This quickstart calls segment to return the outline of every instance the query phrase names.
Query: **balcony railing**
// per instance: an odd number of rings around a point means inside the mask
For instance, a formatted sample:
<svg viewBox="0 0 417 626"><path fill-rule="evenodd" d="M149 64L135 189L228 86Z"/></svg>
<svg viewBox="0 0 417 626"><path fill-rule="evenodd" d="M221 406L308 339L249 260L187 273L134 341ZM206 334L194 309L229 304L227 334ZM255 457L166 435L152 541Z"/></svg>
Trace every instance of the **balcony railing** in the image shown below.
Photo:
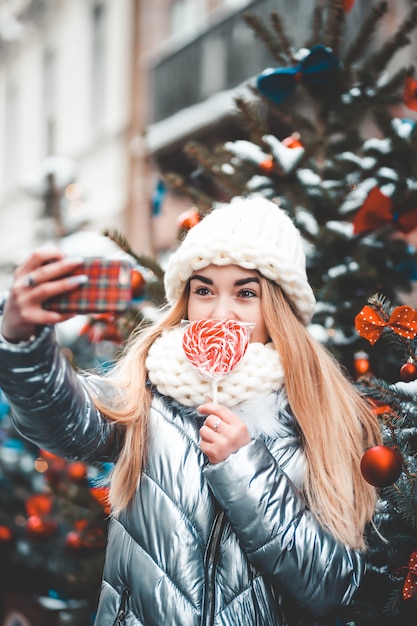
<svg viewBox="0 0 417 626"><path fill-rule="evenodd" d="M232 89L275 63L271 54L263 43L257 39L253 31L245 22L242 15L248 11L260 16L266 24L271 11L277 11L284 17L286 28L292 39L294 46L300 46L304 44L310 33L312 10L315 3L302 0L256 0L223 21L210 28L185 46L159 60L154 66L151 73L152 95L152 123L166 119L178 111L203 101L209 97L224 90ZM367 2L358 2L361 6Z"/></svg>

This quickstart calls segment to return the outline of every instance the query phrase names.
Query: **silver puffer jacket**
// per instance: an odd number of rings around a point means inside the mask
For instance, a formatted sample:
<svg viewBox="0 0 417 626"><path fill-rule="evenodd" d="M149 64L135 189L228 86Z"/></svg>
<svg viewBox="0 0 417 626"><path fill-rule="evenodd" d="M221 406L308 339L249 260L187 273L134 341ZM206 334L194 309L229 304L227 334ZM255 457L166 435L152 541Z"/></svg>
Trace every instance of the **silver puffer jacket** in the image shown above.
<svg viewBox="0 0 417 626"><path fill-rule="evenodd" d="M289 477L303 459L294 423L288 411L281 411L277 418L283 425L283 437L258 437L223 462L210 466L199 448L199 431L203 418L194 411L156 393L151 410L148 461L134 500L128 508L110 524L101 595L95 625L101 626L266 626L321 623L321 617L348 603L360 583L363 572L363 556L339 543L326 532L306 508L299 491ZM39 446L61 456L88 461L115 461L123 441L123 430L98 413L90 398L91 385L111 400L113 389L95 377L85 379L76 375L59 351L52 328L45 328L37 339L25 345L13 346L0 342L0 385L12 405L15 426L21 434ZM297 605L296 618L288 618L288 606L292 606Z"/></svg>

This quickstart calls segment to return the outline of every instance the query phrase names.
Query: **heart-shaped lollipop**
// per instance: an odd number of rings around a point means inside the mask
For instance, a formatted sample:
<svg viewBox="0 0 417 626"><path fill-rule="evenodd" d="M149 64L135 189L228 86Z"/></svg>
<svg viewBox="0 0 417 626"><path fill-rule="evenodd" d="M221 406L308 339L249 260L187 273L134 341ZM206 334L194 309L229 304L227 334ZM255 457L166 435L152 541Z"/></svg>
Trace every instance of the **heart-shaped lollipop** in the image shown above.
<svg viewBox="0 0 417 626"><path fill-rule="evenodd" d="M212 319L205 319L192 322L185 329L182 345L186 356L190 363L195 367L202 377L212 381L213 385L213 400L216 401L218 381L224 377L235 368L245 353L249 343L250 332L254 326L250 324L243 324L234 320L224 319L220 320Z"/></svg>

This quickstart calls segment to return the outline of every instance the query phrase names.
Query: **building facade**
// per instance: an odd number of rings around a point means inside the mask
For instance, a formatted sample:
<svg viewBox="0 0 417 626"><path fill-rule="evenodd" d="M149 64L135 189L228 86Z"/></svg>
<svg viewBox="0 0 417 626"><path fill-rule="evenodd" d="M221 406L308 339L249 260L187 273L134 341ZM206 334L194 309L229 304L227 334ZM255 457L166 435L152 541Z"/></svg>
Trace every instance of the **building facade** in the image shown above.
<svg viewBox="0 0 417 626"><path fill-rule="evenodd" d="M228 133L235 113L233 97L245 93L247 82L273 61L241 17L243 12L251 11L266 18L273 9L283 13L296 45L305 39L310 23L312 6L299 0L109 0L2 0L0 13L0 288L7 286L13 267L35 247L47 241L63 241L81 232L117 229L126 235L132 247L140 254L155 254L174 245L176 216L185 207L179 198L168 197L158 218L152 218L152 198L158 179L158 168L167 168L181 160L181 148L188 139L214 139ZM389 31L410 6L410 0L394 2L384 27ZM352 32L369 4L364 0L357 0L352 11Z"/></svg>

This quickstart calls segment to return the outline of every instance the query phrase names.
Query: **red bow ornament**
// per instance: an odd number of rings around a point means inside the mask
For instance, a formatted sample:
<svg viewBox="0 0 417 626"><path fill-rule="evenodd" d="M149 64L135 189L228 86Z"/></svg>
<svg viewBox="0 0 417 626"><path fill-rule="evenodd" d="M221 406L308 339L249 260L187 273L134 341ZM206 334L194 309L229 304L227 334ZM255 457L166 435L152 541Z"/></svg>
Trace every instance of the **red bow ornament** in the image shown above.
<svg viewBox="0 0 417 626"><path fill-rule="evenodd" d="M392 199L386 195L376 186L369 193L363 204L358 210L353 220L354 234L359 234L375 230L382 227L390 225L396 230L405 233L409 233L417 227L417 209L401 206L398 211L394 206Z"/></svg>
<svg viewBox="0 0 417 626"><path fill-rule="evenodd" d="M372 308L366 305L355 318L355 327L358 334L368 340L371 346L377 341L383 332L384 328L388 328L397 334L408 339L413 339L417 334L417 311L406 305L396 307L392 312L388 321L383 320L381 316Z"/></svg>
<svg viewBox="0 0 417 626"><path fill-rule="evenodd" d="M405 570L407 573L402 592L402 596L403 600L408 600L414 598L417 594L417 551L414 551L411 555L409 561L408 566L399 568L394 572L397 575L401 575Z"/></svg>

